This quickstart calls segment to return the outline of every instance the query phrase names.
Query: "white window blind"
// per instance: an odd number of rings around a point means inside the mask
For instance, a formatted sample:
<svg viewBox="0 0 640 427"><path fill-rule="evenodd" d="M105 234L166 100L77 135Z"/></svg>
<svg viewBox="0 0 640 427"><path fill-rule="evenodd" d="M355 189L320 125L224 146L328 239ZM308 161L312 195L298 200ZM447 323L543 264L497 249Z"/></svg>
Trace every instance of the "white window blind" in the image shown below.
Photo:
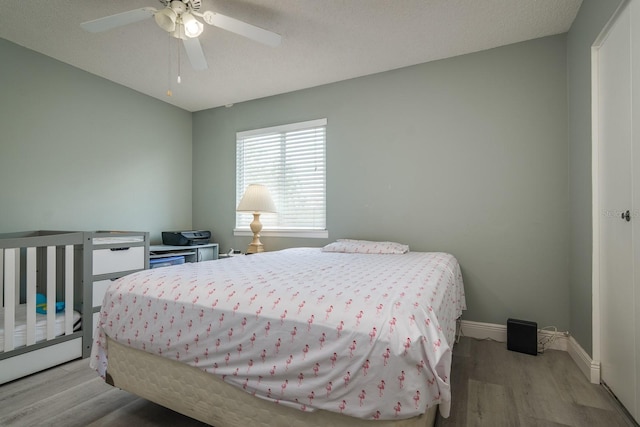
<svg viewBox="0 0 640 427"><path fill-rule="evenodd" d="M268 187L277 208L277 213L262 213L260 219L264 231L275 230L326 230L326 119L310 121L247 131L237 133L236 170L236 207L249 184L262 184ZM236 213L236 229L248 229L253 217L250 213Z"/></svg>

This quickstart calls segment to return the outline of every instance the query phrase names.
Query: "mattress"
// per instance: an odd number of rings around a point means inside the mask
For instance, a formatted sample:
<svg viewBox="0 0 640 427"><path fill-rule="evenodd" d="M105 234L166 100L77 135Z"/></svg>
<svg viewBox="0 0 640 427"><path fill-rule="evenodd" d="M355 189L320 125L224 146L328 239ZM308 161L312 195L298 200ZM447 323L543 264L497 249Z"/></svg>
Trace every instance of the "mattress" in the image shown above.
<svg viewBox="0 0 640 427"><path fill-rule="evenodd" d="M21 304L15 307L14 349L25 346L27 338L27 313L26 304ZM36 343L47 339L47 314L36 313L35 334ZM55 336L60 336L64 334L65 330L65 312L56 313L54 329ZM5 332L4 327L4 308L0 306L0 352L4 347ZM73 311L73 319L74 331L79 329L81 321L81 315L77 311Z"/></svg>
<svg viewBox="0 0 640 427"><path fill-rule="evenodd" d="M91 364L104 377L108 369L109 338L126 346L186 364L212 374L246 394L303 412L320 410L368 420L396 420L414 418L439 405L441 414L447 417L450 403L449 377L455 322L465 307L462 279L457 261L452 255L441 253L409 253L401 255L325 253L319 249L299 248L229 259L162 268L135 273L113 283L106 292L95 336Z"/></svg>
<svg viewBox="0 0 640 427"><path fill-rule="evenodd" d="M110 361L108 381L115 386L183 414L217 427L244 427L248 426L299 427L431 427L435 423L437 407L431 407L426 413L407 419L376 421L358 419L337 413L320 410L313 412L304 412L286 406L276 405L253 396L220 380L217 376L202 374L201 370L182 363L128 347L108 339Z"/></svg>

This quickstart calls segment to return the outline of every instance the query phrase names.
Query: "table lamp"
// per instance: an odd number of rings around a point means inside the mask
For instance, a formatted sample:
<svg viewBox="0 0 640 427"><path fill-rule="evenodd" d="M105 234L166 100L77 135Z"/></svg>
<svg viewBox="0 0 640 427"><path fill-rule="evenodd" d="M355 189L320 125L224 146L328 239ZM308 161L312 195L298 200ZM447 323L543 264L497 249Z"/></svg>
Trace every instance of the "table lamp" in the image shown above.
<svg viewBox="0 0 640 427"><path fill-rule="evenodd" d="M250 225L250 228L253 233L253 241L248 245L247 254L264 252L264 247L260 240L260 232L263 228L259 218L261 212L277 212L269 191L266 186L259 184L250 184L246 189L244 194L236 210L239 212L251 212L253 215L253 220Z"/></svg>

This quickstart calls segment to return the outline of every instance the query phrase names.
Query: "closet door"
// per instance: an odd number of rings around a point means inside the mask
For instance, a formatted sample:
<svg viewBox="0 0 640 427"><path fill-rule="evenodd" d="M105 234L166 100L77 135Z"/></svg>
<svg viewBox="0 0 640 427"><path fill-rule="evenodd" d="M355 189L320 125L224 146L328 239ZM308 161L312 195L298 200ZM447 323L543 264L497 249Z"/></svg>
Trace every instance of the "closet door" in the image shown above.
<svg viewBox="0 0 640 427"><path fill-rule="evenodd" d="M640 78L635 79L631 76L639 71L632 71L631 9L637 7L638 1L633 0L620 14L600 47L598 57L598 115L599 139L598 166L599 170L600 278L601 342L601 378L633 416L638 419L637 391L636 338L640 326L636 326L636 307L634 287L634 264L633 225L636 220L632 205L633 183L632 116L632 80L640 84Z"/></svg>
<svg viewBox="0 0 640 427"><path fill-rule="evenodd" d="M631 209L632 221L632 250L633 288L635 296L634 316L635 336L635 407L632 413L636 422L640 421L640 1L634 0L630 6L631 44L631 95L632 99L631 114L631 138L632 162L631 166L632 184L632 205Z"/></svg>

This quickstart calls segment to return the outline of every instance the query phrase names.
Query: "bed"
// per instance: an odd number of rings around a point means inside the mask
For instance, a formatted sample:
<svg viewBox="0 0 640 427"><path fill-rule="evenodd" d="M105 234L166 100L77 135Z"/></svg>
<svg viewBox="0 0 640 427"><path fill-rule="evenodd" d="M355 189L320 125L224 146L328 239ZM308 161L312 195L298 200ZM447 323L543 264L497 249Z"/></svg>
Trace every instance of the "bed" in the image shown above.
<svg viewBox="0 0 640 427"><path fill-rule="evenodd" d="M83 232L31 231L0 235L0 384L83 356L84 334L81 327L82 297L82 262ZM44 299L37 305L37 294Z"/></svg>
<svg viewBox="0 0 640 427"><path fill-rule="evenodd" d="M460 266L451 254L408 252L408 247L389 242L366 242L345 240L320 248L300 248L155 269L129 275L113 283L105 293L91 356L91 365L109 383L217 427L250 425L261 419L264 425L432 426L438 407L442 416L448 416L450 405L449 373L457 320L466 306Z"/></svg>

